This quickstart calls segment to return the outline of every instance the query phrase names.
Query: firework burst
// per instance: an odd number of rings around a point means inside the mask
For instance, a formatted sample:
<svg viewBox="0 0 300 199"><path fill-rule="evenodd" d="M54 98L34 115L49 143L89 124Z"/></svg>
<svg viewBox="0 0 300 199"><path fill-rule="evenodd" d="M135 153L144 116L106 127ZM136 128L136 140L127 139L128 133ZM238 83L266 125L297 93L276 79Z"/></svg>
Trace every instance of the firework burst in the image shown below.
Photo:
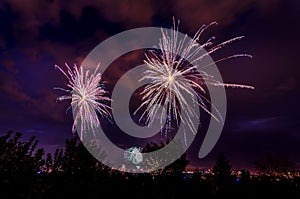
<svg viewBox="0 0 300 199"><path fill-rule="evenodd" d="M58 88L54 88L60 90L61 90L69 94L57 98L58 101L71 100L71 105L68 109L72 108L74 113L74 121L72 129L73 133L76 131L76 125L80 122L80 138L83 139L84 134L89 131L94 132L94 130L100 126L100 123L97 112L102 116L107 117L111 116L109 111L110 107L106 103L112 101L107 97L105 95L107 92L99 85L102 79L99 70L99 64L93 74L89 74L89 70L84 71L82 67L78 68L75 64L72 70L66 63L65 65L67 70L66 72L59 66L55 65L55 68L60 70L63 75L68 79L67 85L68 89Z"/></svg>
<svg viewBox="0 0 300 199"><path fill-rule="evenodd" d="M209 85L227 87L243 88L254 89L250 86L237 84L227 84L216 80L201 69L225 60L237 57L251 57L251 55L245 54L237 54L226 57L209 64L201 66L195 65L205 57L208 56L231 42L242 39L243 37L236 37L216 45L213 45L214 36L203 44L199 44L199 40L203 32L209 27L217 23L215 22L208 25L204 25L198 30L193 38L188 41L187 35L180 40L178 31L179 21L177 27L174 19L173 23L174 25L171 31L171 35L162 29L162 36L159 41L159 48L154 50L150 50L144 61L147 68L139 81L148 80L150 83L146 85L142 93L142 104L136 109L135 114L143 107L146 108L140 118L146 117L147 125L151 125L156 116L159 112L159 108L158 104L163 106L164 108L160 116L160 121L163 122L166 117L172 115L178 124L179 119L185 125L195 134L198 127L194 126L191 117L199 117L195 112L192 105L187 102L185 96L195 96L197 100L196 104L218 121L222 122L222 116L212 114L209 108L214 109L218 112L214 105L205 97L205 86ZM200 56L196 56L202 49L208 49ZM187 118L182 117L182 111L186 112Z"/></svg>

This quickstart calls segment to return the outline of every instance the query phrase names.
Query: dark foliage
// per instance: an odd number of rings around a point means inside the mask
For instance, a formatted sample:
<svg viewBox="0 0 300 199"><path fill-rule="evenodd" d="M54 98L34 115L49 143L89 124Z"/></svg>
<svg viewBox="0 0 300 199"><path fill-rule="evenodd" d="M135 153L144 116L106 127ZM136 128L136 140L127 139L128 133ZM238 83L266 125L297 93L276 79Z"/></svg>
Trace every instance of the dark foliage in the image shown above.
<svg viewBox="0 0 300 199"><path fill-rule="evenodd" d="M21 133L8 132L6 135L0 137L0 190L1 194L0 198L98 198L191 198L189 197L206 198L277 198L281 196L285 198L300 198L300 179L296 174L294 169L292 178L285 175L264 175L256 176L250 175L249 171L243 170L238 174L233 174L231 170L231 165L224 155L220 153L213 168L211 173L207 173L198 169L192 174L184 172L188 162L185 155L158 173L137 174L125 173L110 169L96 160L85 148L76 136L70 140L66 140L66 144L64 149L57 149L54 154L48 154L44 155L44 149L37 148L38 142L34 136L24 143L21 138ZM150 143L143 149L146 151L153 151L164 146L164 144L158 145ZM285 167L275 172L287 173L289 167Z"/></svg>

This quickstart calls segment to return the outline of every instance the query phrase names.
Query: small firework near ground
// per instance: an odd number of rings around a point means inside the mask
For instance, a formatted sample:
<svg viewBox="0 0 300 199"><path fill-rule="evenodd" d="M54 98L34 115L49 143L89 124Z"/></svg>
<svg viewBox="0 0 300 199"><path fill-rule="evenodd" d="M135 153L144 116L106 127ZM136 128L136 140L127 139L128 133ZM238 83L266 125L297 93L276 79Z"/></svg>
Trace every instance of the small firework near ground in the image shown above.
<svg viewBox="0 0 300 199"><path fill-rule="evenodd" d="M141 148L135 147L134 146L128 149L124 152L124 158L128 161L132 162L132 163L137 165L138 164L142 162L143 160L143 156L141 150L142 152Z"/></svg>
<svg viewBox="0 0 300 199"><path fill-rule="evenodd" d="M99 70L99 64L93 73L89 75L89 70L84 71L83 67L78 68L75 64L73 68L71 68L66 64L67 72L66 72L60 67L56 65L55 68L59 69L63 75L68 79L67 87L70 89L56 88L55 89L61 90L67 93L68 95L61 96L57 98L58 101L71 100L71 105L68 109L72 108L75 113L74 117L73 130L73 134L76 130L76 125L80 122L80 137L82 140L84 135L87 131L94 132L95 128L100 127L100 122L97 113L105 117L110 117L110 107L105 103L110 102L110 98L106 97L105 94L107 93L100 85L102 79Z"/></svg>

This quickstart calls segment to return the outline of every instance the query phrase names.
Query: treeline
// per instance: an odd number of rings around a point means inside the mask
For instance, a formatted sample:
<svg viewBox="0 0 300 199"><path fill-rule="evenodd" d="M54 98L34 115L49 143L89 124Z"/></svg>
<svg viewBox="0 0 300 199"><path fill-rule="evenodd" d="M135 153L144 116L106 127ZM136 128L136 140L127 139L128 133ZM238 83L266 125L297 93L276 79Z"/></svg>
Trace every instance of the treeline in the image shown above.
<svg viewBox="0 0 300 199"><path fill-rule="evenodd" d="M295 164L287 159L283 160L269 157L261 160L257 164L257 168L261 174L257 176L250 175L249 171L243 170L239 173L232 173L230 162L221 152L217 157L216 162L211 172L208 173L198 170L191 174L183 172L188 164L185 154L179 159L164 169L152 173L138 174L124 173L111 169L95 159L85 148L77 137L67 140L64 149L57 149L54 154L46 154L44 149L38 147L38 141L35 136L26 141L22 141L22 133L17 133L10 132L0 137L0 198L78 198L82 197L97 198L105 198L109 197L114 198L120 195L124 198L186 198L190 197L209 198L246 198L277 197L281 195L288 198L300 198L300 177ZM153 150L162 147L153 143L147 145L145 150Z"/></svg>

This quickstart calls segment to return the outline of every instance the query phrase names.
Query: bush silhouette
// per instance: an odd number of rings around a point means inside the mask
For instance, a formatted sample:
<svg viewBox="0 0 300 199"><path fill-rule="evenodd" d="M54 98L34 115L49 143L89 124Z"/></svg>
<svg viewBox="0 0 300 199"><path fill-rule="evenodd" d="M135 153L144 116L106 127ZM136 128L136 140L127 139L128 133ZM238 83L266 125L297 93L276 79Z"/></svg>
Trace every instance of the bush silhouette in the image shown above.
<svg viewBox="0 0 300 199"><path fill-rule="evenodd" d="M22 133L13 133L11 131L0 137L0 186L1 198L96 198L102 198L108 195L113 198L122 194L122 198L187 198L196 196L202 198L259 198L264 197L268 198L277 197L283 195L287 198L300 198L300 181L294 164L287 164L286 160L284 164L275 164L280 166L265 166L270 164L261 164L261 175L252 175L248 170L243 170L239 173L232 174L230 162L221 152L217 157L215 164L209 174L203 170L197 170L192 174L183 172L188 164L188 161L185 154L168 166L155 173L148 173L136 174L126 173L111 169L104 165L92 156L77 137L67 140L63 149L58 149L52 154L44 154L44 149L38 147L38 141L34 136L23 142ZM165 146L164 142L160 144L150 143L145 146L142 152L153 151ZM264 168L281 168L276 171L276 176L266 175L267 171L274 174L273 170ZM105 155L99 147L99 155L105 158ZM180 150L180 144L176 144L174 150Z"/></svg>

